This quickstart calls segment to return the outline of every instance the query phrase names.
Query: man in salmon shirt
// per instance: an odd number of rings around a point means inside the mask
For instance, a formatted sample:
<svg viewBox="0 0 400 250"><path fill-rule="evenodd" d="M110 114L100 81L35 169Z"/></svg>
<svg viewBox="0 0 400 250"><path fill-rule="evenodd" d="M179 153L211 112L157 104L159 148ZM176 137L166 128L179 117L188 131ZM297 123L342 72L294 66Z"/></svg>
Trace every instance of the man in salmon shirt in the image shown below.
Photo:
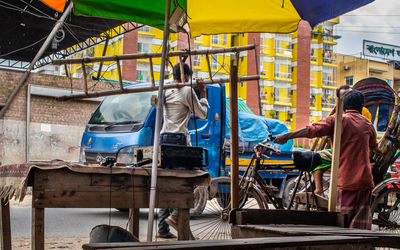
<svg viewBox="0 0 400 250"><path fill-rule="evenodd" d="M364 103L364 98L360 91L352 90L344 95L344 113L342 123L342 130L340 150L340 159L338 177L338 194L337 207L338 211L348 214L351 228L370 229L372 221L370 209L371 199L371 193L374 186L370 161L369 160L369 149L373 150L377 149L376 132L371 122L361 114ZM304 137L310 138L326 136L333 138L335 119L335 114L331 116L307 126L302 129L277 136L274 143L283 144L290 139Z"/></svg>

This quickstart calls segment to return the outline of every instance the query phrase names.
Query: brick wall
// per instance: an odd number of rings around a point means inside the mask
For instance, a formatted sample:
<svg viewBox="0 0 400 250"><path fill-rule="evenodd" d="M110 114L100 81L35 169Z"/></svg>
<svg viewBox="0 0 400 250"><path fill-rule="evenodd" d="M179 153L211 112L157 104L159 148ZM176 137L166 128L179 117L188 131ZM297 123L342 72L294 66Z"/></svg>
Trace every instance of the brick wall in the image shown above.
<svg viewBox="0 0 400 250"><path fill-rule="evenodd" d="M67 125L83 125L87 122L98 103L86 101L59 101L54 98L48 97L37 96L31 95L31 122L58 124ZM70 79L66 77L53 76L40 74L32 73L28 79L25 86L20 91L4 115L4 119L26 121L26 112L27 84L67 89L71 89L71 83L74 90L83 90L83 79ZM0 102L5 103L9 95L22 77L23 73L18 71L0 69ZM89 91L96 91L104 89L111 89L115 87L108 83L93 81L88 81L88 87Z"/></svg>
<svg viewBox="0 0 400 250"><path fill-rule="evenodd" d="M5 164L26 162L26 159L33 160L45 160L60 159L70 161L77 161L79 154L81 137L85 126L98 103L96 102L78 100L60 101L50 97L31 95L30 109L31 113L31 117L29 125L29 135L26 134L27 128L26 116L27 110L27 85L21 89L0 121L0 163ZM70 90L72 84L74 90L83 90L83 79L71 79L64 77L52 76L32 73L25 84L29 84ZM21 78L24 72L0 69L0 102L5 103L8 97ZM109 90L115 88L112 84L94 81L88 81L88 87L89 91ZM28 139L29 147L25 144ZM27 155L26 148L30 149Z"/></svg>
<svg viewBox="0 0 400 250"><path fill-rule="evenodd" d="M124 55L129 54L134 54L138 52L137 43L138 45L138 30L134 30L124 34L123 47L123 53ZM131 81L136 81L136 69L137 61L135 60L125 60L123 61L122 62L122 77L124 80Z"/></svg>

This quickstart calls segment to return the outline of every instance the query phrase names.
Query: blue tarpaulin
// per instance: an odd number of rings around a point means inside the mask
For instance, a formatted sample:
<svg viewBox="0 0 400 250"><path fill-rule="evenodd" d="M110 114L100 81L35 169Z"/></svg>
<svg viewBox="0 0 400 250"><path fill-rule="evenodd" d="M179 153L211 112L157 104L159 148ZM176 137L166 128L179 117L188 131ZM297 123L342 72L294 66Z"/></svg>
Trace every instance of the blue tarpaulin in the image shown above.
<svg viewBox="0 0 400 250"><path fill-rule="evenodd" d="M270 134L274 136L288 132L290 131L285 124L279 120L267 118L260 116L243 112L238 112L239 134L239 142L248 142L257 143L267 139ZM289 140L286 144L279 145L279 150L284 151L292 151L293 147L293 140ZM227 110L227 114L225 136L226 138L230 138L230 127L229 110ZM272 141L270 145L274 145Z"/></svg>

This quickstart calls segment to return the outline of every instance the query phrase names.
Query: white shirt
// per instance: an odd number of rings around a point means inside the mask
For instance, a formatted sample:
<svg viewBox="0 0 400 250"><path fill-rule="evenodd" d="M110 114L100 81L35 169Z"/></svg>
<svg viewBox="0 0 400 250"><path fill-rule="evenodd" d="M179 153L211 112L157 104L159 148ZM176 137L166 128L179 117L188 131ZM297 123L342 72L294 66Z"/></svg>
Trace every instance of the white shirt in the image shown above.
<svg viewBox="0 0 400 250"><path fill-rule="evenodd" d="M167 132L176 133L184 133L187 137L188 145L190 145L190 137L188 131L188 124L190 117L190 113L195 113L196 117L203 119L207 118L207 113L209 106L208 102L206 98L202 98L199 100L195 92L190 86L184 86L180 88L172 89L165 90L165 99L163 113L163 118L164 120L162 128L161 133Z"/></svg>

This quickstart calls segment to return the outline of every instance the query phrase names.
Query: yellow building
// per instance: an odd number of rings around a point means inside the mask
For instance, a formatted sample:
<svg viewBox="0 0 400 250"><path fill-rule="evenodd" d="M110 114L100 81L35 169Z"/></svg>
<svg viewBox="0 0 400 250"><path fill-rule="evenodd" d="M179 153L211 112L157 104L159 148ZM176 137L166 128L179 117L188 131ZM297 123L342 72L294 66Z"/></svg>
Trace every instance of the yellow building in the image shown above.
<svg viewBox="0 0 400 250"><path fill-rule="evenodd" d="M266 33L256 34L259 44L259 54L256 58L258 63L248 61L248 54L254 51L241 52L239 63L239 75L248 75L249 69L258 66L261 77L260 84L260 99L263 115L269 118L275 118L281 120L293 131L296 127L297 57L297 33L289 34L274 34ZM334 105L334 94L336 86L336 70L337 66L334 51L335 43L333 33L333 26L340 21L337 17L318 26L312 31L310 51L311 55L310 86L310 122L316 121L326 116ZM120 55L129 52L126 48L135 47L134 52L144 53L161 52L161 47L163 36L161 30L148 26L144 26L137 31L131 31L133 35L127 34L116 37L109 41L105 55ZM209 55L207 61L207 56L193 56L192 65L195 78L209 79L209 66L213 78L229 77L230 60L229 55ZM194 38L190 49L205 49L220 48L253 44L255 34L233 34L219 34ZM132 81L150 81L150 59L139 59L134 66L128 65L124 61L122 65L122 72L124 77L128 71L136 76L128 79ZM171 51L188 47L186 34L170 34L169 45ZM117 63L104 63L100 78L118 79ZM78 54L73 57L96 56L103 56L105 44L103 43ZM238 96L244 100L248 98L248 87L246 82L240 83ZM97 62L86 69L87 75L97 77L100 66ZM82 77L82 70L80 65L73 65L67 70L75 77ZM161 63L160 59L153 59L154 78L158 81ZM170 58L168 65L167 73L171 74L173 65L177 62L175 58ZM229 83L226 88L229 97Z"/></svg>
<svg viewBox="0 0 400 250"><path fill-rule="evenodd" d="M340 85L352 85L362 79L370 77L375 77L384 80L397 91L400 87L400 68L396 66L391 63L361 58L349 55L337 54L338 64L338 69L337 78Z"/></svg>

